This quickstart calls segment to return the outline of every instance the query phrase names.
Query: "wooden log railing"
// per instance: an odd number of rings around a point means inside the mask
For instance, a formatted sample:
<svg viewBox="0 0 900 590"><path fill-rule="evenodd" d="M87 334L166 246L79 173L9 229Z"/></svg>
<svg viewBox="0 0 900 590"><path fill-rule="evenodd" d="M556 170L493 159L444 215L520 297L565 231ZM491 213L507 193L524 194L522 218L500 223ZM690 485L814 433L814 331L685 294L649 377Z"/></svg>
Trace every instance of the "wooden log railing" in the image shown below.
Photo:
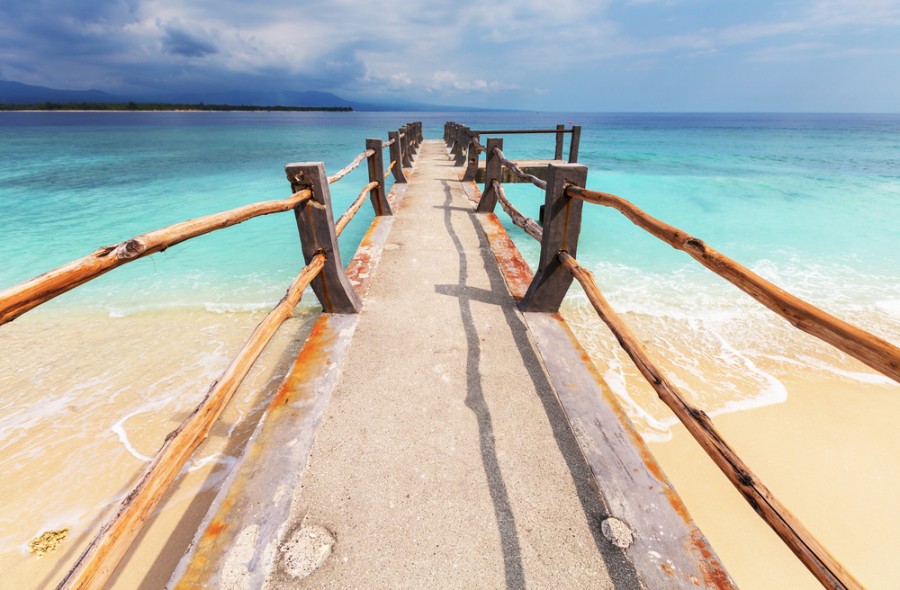
<svg viewBox="0 0 900 590"><path fill-rule="evenodd" d="M554 129L496 129L474 130L464 125L453 122L446 122L444 128L444 140L455 159L457 165L462 165L466 160L466 153L469 152L469 162L473 157L473 144L477 162L477 153L485 150L478 142L479 136L490 136L529 134L555 134L556 140L554 154L554 160L562 160L564 137L567 134L571 135L569 150L568 163L577 163L580 144L581 126L574 126L567 128L561 124ZM475 177L468 178L471 174L467 171L467 181Z"/></svg>
<svg viewBox="0 0 900 590"><path fill-rule="evenodd" d="M543 227L517 210L506 196L498 170L501 164L511 169L516 166L503 155L501 139L490 138L484 186L477 210L481 213L492 212L498 202L516 226L541 243L541 258L533 280L520 305L523 311L556 312L573 278L578 280L592 305L647 381L746 500L825 587L837 589L854 589L863 587L769 490L719 434L707 414L691 405L651 359L641 343L604 298L591 273L578 264L575 255L580 231L581 203L586 202L614 208L644 230L675 248L686 252L705 266L740 288L797 327L817 337L890 377L900 382L900 348L839 319L786 292L688 234L651 216L621 197L584 188L587 170L582 166L553 164L548 165L548 180L544 183L546 219Z"/></svg>
<svg viewBox="0 0 900 590"><path fill-rule="evenodd" d="M538 177L523 171L521 169L515 162L508 160L499 148L494 148L500 163L508 169L517 177L525 182L529 182L539 188L547 190L547 182L538 178Z"/></svg>
<svg viewBox="0 0 900 590"><path fill-rule="evenodd" d="M190 239L232 226L260 216L300 209L313 197L312 191L304 187L285 199L256 202L233 209L185 221L139 235L114 245L101 247L88 255L70 262L23 282L0 291L0 325L7 323L27 312L113 269L135 260L167 249ZM339 181L357 167L365 159L372 159L375 151L367 148L349 164L327 179L329 184ZM383 185L385 173L381 175L382 191L378 195L378 205L373 201L377 214L390 214ZM413 145L421 144L421 124L417 122L408 124ZM388 170L394 170L394 182L406 182L402 167L392 165ZM385 143L394 153L397 143L393 139ZM401 160L398 150L395 162ZM388 133L396 135L397 131Z"/></svg>
<svg viewBox="0 0 900 590"><path fill-rule="evenodd" d="M145 233L115 245L103 247L90 254L0 292L0 325L8 322L28 311L70 290L124 264L166 249L189 239L241 223L254 217L292 210L308 201L313 194L307 190L301 190L285 199L259 202L218 213L190 220Z"/></svg>
<svg viewBox="0 0 900 590"><path fill-rule="evenodd" d="M900 348L868 332L837 318L780 288L694 237L679 229L651 216L626 200L611 194L571 186L566 188L566 195L617 210L639 227L676 249L685 252L716 274L727 280L796 327L828 343L872 368L900 382Z"/></svg>
<svg viewBox="0 0 900 590"><path fill-rule="evenodd" d="M0 292L0 326L51 299L132 260L158 252L189 239L263 215L294 210L306 264L281 300L256 328L231 364L212 385L203 400L180 426L166 437L162 447L129 493L91 541L57 588L62 589L102 588L110 577L190 456L203 440L277 329L292 313L307 286L311 285L325 311L355 313L360 307L340 262L336 240L370 195L377 215L391 215L386 197L385 176L394 168L396 181L404 182L396 173L399 156L383 171L382 150L388 148L400 156L397 130L389 142L368 138L366 150L336 174L326 177L323 163L286 166L293 194L286 199L259 202L151 231L115 245L102 248L91 254ZM364 160L368 159L370 180L337 222L333 221L328 185L342 179ZM409 123L405 129L406 143L411 150L421 143L421 123ZM327 273L330 291L315 288ZM411 153L402 157L411 163Z"/></svg>
<svg viewBox="0 0 900 590"><path fill-rule="evenodd" d="M164 444L140 477L137 484L121 503L111 518L106 521L59 585L58 590L102 588L130 547L195 449L200 445L279 326L291 316L305 289L322 270L325 264L325 253L318 253L293 282L280 302L255 329L236 357L211 388L203 400L180 426L166 437Z"/></svg>
<svg viewBox="0 0 900 590"><path fill-rule="evenodd" d="M358 155L346 166L334 174L328 177L328 183L331 184L336 183L356 168L357 168L362 161L370 157L374 154L374 150L368 149Z"/></svg>
<svg viewBox="0 0 900 590"><path fill-rule="evenodd" d="M770 526L825 587L832 588L863 589L862 585L834 558L790 511L776 498L721 436L706 413L692 406L652 360L641 342L612 308L597 286L592 274L581 266L565 251L559 251L558 260L581 284L592 305L644 377L657 393L660 399L669 407L707 454L754 509Z"/></svg>

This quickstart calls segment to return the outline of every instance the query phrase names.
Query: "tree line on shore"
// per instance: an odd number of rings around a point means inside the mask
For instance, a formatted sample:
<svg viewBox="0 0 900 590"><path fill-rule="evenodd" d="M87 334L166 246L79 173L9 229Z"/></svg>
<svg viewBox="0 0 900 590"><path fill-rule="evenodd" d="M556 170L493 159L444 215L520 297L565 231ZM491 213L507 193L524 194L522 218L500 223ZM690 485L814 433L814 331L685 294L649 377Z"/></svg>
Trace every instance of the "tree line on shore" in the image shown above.
<svg viewBox="0 0 900 590"><path fill-rule="evenodd" d="M213 104L209 105L203 103L189 104L161 103L139 103L135 102L119 103L77 102L48 102L29 104L10 104L0 103L0 111L137 111L221 111L286 112L324 111L341 112L352 111L352 107L280 106L266 106Z"/></svg>

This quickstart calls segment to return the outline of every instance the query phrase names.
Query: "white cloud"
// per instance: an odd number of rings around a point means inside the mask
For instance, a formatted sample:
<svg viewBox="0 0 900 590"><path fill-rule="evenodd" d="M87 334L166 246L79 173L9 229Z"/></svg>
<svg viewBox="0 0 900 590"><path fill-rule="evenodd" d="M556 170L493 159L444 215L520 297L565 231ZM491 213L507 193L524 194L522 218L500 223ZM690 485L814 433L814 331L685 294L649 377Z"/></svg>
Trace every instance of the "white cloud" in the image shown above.
<svg viewBox="0 0 900 590"><path fill-rule="evenodd" d="M473 79L448 71L438 71L433 74L428 90L431 92L442 92L447 90L468 93L494 93L507 90L517 90L518 86L494 80L488 81L481 79Z"/></svg>

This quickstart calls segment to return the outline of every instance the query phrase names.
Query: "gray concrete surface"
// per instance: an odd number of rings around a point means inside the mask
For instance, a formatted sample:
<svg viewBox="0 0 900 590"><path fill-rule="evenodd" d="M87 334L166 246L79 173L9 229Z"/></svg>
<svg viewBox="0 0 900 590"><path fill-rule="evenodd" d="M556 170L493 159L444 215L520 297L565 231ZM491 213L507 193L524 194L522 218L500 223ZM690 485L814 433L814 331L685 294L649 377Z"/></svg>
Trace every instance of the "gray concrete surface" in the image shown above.
<svg viewBox="0 0 900 590"><path fill-rule="evenodd" d="M623 551L603 536L600 524L607 516L511 296L507 291L469 201L441 141L425 141L369 291L345 365L318 432L309 463L294 497L288 536L294 540L281 546L269 587L338 588L638 588L639 582ZM310 526L317 536L298 543L296 533ZM295 564L320 563L315 570ZM311 555L293 554L300 546Z"/></svg>

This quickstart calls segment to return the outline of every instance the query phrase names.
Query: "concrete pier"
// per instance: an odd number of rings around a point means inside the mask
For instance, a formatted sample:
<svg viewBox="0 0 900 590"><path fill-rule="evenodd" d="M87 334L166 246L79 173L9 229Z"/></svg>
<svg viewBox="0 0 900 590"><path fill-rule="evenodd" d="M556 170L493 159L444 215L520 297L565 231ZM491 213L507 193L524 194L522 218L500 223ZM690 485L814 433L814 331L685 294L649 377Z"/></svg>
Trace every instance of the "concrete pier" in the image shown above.
<svg viewBox="0 0 900 590"><path fill-rule="evenodd" d="M472 185L464 184L442 141L424 141L404 192L395 201L393 218L378 218L350 267L351 281L363 297L361 314L323 316L283 387L213 507L191 550L172 579L177 587L281 588L593 588L730 587L730 580L636 435L562 321L556 314L521 314L516 305L524 264L493 216L475 215Z"/></svg>

